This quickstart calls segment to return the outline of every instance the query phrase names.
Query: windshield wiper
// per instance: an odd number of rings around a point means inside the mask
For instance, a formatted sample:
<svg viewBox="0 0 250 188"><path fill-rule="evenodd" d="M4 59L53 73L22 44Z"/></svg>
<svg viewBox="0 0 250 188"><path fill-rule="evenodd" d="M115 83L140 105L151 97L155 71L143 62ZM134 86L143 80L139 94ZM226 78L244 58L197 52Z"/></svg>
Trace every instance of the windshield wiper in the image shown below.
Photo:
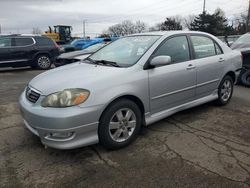
<svg viewBox="0 0 250 188"><path fill-rule="evenodd" d="M88 57L84 60L87 60L92 63L95 64L97 64L96 61L95 61L92 59Z"/></svg>
<svg viewBox="0 0 250 188"><path fill-rule="evenodd" d="M116 67L120 67L120 65L119 65L115 62L110 61L106 60L94 60L88 57L85 59L94 64L98 64L109 65Z"/></svg>
<svg viewBox="0 0 250 188"><path fill-rule="evenodd" d="M120 67L120 65L119 65L115 62L110 61L106 60L97 60L94 62L99 63L100 63L104 65L110 65L116 67Z"/></svg>

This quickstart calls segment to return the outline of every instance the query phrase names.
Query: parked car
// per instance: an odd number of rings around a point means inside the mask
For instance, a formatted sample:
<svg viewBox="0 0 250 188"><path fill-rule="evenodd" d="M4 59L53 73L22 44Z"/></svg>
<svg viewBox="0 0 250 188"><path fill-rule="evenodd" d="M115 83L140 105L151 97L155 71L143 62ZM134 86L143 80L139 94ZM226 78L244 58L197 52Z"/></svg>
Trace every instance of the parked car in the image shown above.
<svg viewBox="0 0 250 188"><path fill-rule="evenodd" d="M101 43L104 43L111 42L118 39L118 37L113 37L109 38L102 38L86 39L77 39L73 40L70 44L62 45L61 46L62 51L65 52L70 52L79 50L83 50L88 48L93 45Z"/></svg>
<svg viewBox="0 0 250 188"><path fill-rule="evenodd" d="M54 64L57 67L68 64L83 60L85 59L92 54L104 46L108 44L109 43L100 43L89 47L87 49L76 51L65 53L62 54L57 57Z"/></svg>
<svg viewBox="0 0 250 188"><path fill-rule="evenodd" d="M250 33L247 33L243 35L231 45L231 47L232 49L240 51L242 53L243 61L243 68L240 75L239 80L240 82L246 86L250 87Z"/></svg>
<svg viewBox="0 0 250 188"><path fill-rule="evenodd" d="M7 35L5 36L0 36L0 67L19 67L30 66L34 68L43 69L49 69L54 60L59 54L59 48L55 42L49 38L44 36L26 35Z"/></svg>
<svg viewBox="0 0 250 188"><path fill-rule="evenodd" d="M228 104L232 96L234 84L242 66L241 52L231 50L228 46L212 35L200 32L184 31L171 31L169 32L160 32L131 35L117 40L99 50L84 61L45 72L32 79L20 97L20 105L25 124L28 129L40 138L42 143L50 147L61 149L70 149L98 143L109 149L116 149L126 146L136 139L142 125L149 125L179 111L199 105L214 100L220 105Z"/></svg>

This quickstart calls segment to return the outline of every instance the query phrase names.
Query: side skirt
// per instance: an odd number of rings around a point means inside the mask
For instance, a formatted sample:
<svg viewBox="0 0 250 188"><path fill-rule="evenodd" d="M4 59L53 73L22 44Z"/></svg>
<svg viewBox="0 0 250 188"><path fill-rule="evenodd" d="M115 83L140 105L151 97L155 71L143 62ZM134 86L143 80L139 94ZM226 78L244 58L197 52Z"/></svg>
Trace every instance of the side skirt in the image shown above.
<svg viewBox="0 0 250 188"><path fill-rule="evenodd" d="M193 101L177 106L170 109L165 110L151 115L149 113L145 114L145 116L146 126L147 126L154 123L171 115L180 111L187 109L203 104L214 100L218 98L217 90L210 95Z"/></svg>

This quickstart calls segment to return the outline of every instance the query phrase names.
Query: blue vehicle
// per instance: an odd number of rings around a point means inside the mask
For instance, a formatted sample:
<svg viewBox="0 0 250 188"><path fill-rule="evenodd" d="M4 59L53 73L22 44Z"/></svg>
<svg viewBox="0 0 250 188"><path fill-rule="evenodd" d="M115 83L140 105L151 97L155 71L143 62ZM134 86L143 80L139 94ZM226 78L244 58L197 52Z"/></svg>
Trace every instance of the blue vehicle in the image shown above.
<svg viewBox="0 0 250 188"><path fill-rule="evenodd" d="M72 41L69 45L62 45L63 49L64 47L64 52L68 52L78 50L83 50L93 45L101 43L110 42L115 40L119 38L117 37L112 37L110 38L102 38L86 39L76 39Z"/></svg>

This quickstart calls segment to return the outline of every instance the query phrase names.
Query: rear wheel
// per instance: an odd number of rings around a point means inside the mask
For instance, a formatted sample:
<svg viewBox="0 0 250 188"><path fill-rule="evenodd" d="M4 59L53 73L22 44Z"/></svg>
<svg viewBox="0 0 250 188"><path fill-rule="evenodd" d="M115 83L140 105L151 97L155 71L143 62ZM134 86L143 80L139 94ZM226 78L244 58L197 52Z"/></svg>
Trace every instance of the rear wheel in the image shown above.
<svg viewBox="0 0 250 188"><path fill-rule="evenodd" d="M47 55L39 55L36 59L36 67L39 69L46 70L50 68L52 63L51 64L51 60L49 56Z"/></svg>
<svg viewBox="0 0 250 188"><path fill-rule="evenodd" d="M137 136L139 131L140 131L142 119L140 110L138 106L133 102L129 100L125 99L123 99L116 102L107 108L101 118L100 121L98 133L100 142L105 148L110 149L118 149L124 147L128 145L135 140Z"/></svg>
<svg viewBox="0 0 250 188"><path fill-rule="evenodd" d="M241 75L241 80L242 84L243 84L248 87L250 87L250 70L248 70Z"/></svg>
<svg viewBox="0 0 250 188"><path fill-rule="evenodd" d="M225 105L229 102L231 98L233 93L233 89L234 83L232 78L230 78L232 77L228 75L226 76L222 79L222 80L218 89L218 99L216 101L218 105Z"/></svg>

